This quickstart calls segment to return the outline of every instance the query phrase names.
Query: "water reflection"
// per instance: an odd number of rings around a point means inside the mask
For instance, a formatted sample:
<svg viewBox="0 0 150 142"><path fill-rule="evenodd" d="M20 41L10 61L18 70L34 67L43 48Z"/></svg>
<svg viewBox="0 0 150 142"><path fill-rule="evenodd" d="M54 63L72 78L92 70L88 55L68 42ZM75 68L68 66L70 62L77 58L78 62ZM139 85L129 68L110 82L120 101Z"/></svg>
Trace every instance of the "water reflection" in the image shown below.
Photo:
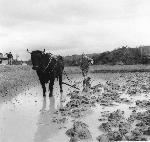
<svg viewBox="0 0 150 142"><path fill-rule="evenodd" d="M58 126L54 123L52 122L53 112L56 110L55 105L55 98L53 97L49 98L50 99L46 98L43 98L43 103L42 108L39 115L39 119L37 125L38 126L37 131L35 134L34 138L34 142L48 142L48 139L51 137L55 136L58 131ZM47 106L49 104L48 108L47 110Z"/></svg>

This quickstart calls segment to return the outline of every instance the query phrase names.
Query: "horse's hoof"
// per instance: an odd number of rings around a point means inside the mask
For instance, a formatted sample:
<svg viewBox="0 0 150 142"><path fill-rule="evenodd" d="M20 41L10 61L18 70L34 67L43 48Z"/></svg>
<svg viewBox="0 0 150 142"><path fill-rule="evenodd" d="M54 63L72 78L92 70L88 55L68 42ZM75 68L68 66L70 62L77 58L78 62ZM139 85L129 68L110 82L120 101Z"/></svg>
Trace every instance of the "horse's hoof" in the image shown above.
<svg viewBox="0 0 150 142"><path fill-rule="evenodd" d="M52 97L54 95L50 94L49 93L49 97Z"/></svg>
<svg viewBox="0 0 150 142"><path fill-rule="evenodd" d="M46 97L46 94L43 94L43 97Z"/></svg>

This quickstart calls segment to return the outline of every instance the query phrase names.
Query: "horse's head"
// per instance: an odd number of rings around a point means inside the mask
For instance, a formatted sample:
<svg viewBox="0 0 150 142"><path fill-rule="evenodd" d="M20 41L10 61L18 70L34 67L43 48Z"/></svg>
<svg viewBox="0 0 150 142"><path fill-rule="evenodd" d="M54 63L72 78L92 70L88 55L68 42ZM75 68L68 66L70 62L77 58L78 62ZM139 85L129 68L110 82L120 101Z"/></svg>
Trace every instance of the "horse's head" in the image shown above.
<svg viewBox="0 0 150 142"><path fill-rule="evenodd" d="M44 55L45 49L44 52L39 50L34 50L36 51L29 52L27 48L27 50L31 55L31 59L33 67L32 68L33 70L37 70L41 69L42 61L44 57Z"/></svg>

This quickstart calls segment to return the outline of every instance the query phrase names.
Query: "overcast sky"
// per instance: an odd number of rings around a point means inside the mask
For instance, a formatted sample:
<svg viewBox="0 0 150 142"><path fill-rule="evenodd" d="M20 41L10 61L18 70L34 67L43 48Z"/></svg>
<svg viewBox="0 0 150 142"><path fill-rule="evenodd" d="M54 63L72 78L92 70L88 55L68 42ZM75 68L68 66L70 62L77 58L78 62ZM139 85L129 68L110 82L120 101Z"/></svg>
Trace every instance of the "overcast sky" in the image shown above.
<svg viewBox="0 0 150 142"><path fill-rule="evenodd" d="M0 52L5 53L11 51L14 55L19 54L21 59L28 59L29 55L26 51L27 48L31 50L40 49L45 49L52 53L56 54L67 55L85 53L102 52L108 50L112 50L115 48L121 47L123 45L127 45L133 47L141 45L150 45L150 0L0 0Z"/></svg>

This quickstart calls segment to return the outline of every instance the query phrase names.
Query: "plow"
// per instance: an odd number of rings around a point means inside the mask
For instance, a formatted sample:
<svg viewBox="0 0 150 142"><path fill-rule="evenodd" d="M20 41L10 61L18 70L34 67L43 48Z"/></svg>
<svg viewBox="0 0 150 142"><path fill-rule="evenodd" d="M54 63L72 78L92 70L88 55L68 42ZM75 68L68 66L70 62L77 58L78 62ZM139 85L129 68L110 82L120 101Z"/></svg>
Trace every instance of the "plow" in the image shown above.
<svg viewBox="0 0 150 142"><path fill-rule="evenodd" d="M74 85L76 84L72 85L71 84L64 82L61 83L71 87L80 91L80 89L79 88ZM68 76L66 72L64 71L65 76L66 76L68 81L71 83L72 83L72 81Z"/></svg>
<svg viewBox="0 0 150 142"><path fill-rule="evenodd" d="M63 82L61 83L71 87L80 91L80 89L74 85L71 85L65 82Z"/></svg>

